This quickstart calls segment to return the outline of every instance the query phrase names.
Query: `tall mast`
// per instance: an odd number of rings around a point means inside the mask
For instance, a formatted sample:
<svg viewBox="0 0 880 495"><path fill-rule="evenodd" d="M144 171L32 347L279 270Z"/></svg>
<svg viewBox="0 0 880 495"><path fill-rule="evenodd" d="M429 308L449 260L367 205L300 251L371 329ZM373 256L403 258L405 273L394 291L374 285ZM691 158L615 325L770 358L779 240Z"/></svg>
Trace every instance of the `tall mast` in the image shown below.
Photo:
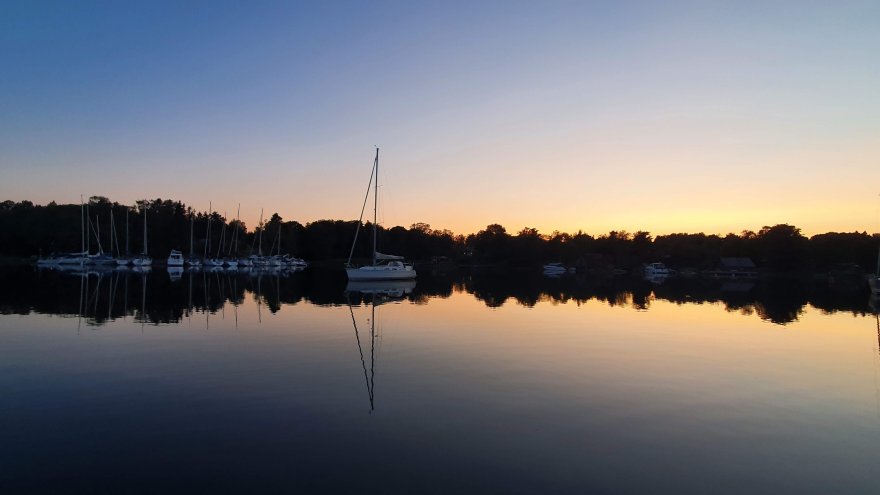
<svg viewBox="0 0 880 495"><path fill-rule="evenodd" d="M115 229L115 225L113 213L113 206L111 206L110 215L110 246L111 254L110 252L111 257L113 256L114 244L116 234ZM118 242L116 242L116 249L118 255Z"/></svg>
<svg viewBox="0 0 880 495"><path fill-rule="evenodd" d="M191 228L190 243L189 256L191 260L193 257L193 238L194 220L194 216L191 211L190 215L191 217ZM191 278L190 276L190 280L191 282Z"/></svg>
<svg viewBox="0 0 880 495"><path fill-rule="evenodd" d="M374 211L373 234L373 265L377 265L377 252L376 248L377 240L377 216L378 194L379 169L378 166L379 149L377 146L376 155L374 162L375 175L374 194Z"/></svg>
<svg viewBox="0 0 880 495"><path fill-rule="evenodd" d="M217 258L220 258L224 245L225 241L226 217L226 211L224 211L223 224L221 228L221 232L220 241L218 244Z"/></svg>
<svg viewBox="0 0 880 495"><path fill-rule="evenodd" d="M126 206L126 257L130 256L129 225L129 216L130 208Z"/></svg>
<svg viewBox="0 0 880 495"><path fill-rule="evenodd" d="M144 210L144 234L143 239L144 237L143 246L143 253L146 257L148 253L147 248L148 245L147 240L147 209L145 205Z"/></svg>
<svg viewBox="0 0 880 495"><path fill-rule="evenodd" d="M263 210L261 207L260 222L260 230L259 234L258 251L258 255L261 256L263 255L261 245L262 247L262 239L263 229L262 225L263 219Z"/></svg>
<svg viewBox="0 0 880 495"><path fill-rule="evenodd" d="M90 233L86 235L86 251L89 255L90 253ZM85 208L86 213L86 217L90 227L90 218L89 205L87 202Z"/></svg>
<svg viewBox="0 0 880 495"><path fill-rule="evenodd" d="M211 222L212 208L212 204L213 203L209 202L209 209L208 216L207 221L208 219L206 230L206 236L204 252L204 259L208 260L208 253L210 241L210 230Z"/></svg>
<svg viewBox="0 0 880 495"><path fill-rule="evenodd" d="M98 246L99 252L101 254L103 254L103 250L100 237L99 215L96 214L96 238Z"/></svg>
<svg viewBox="0 0 880 495"><path fill-rule="evenodd" d="M232 239L230 243L227 255L231 257L233 250L234 248L237 256L238 253L237 246L238 228L240 224L240 204L239 202L236 218L233 227Z"/></svg>
<svg viewBox="0 0 880 495"><path fill-rule="evenodd" d="M83 198L81 194L81 253L85 253L85 230L84 211L84 207Z"/></svg>

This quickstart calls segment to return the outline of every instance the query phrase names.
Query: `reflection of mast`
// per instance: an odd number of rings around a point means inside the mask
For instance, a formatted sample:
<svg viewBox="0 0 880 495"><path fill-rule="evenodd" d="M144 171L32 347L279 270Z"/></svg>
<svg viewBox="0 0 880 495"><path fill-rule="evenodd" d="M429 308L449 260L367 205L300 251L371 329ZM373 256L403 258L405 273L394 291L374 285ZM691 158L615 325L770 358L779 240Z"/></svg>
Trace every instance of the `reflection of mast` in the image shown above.
<svg viewBox="0 0 880 495"><path fill-rule="evenodd" d="M261 323L261 284L262 274L258 274L257 279L257 297L256 295L257 300L258 312L258 322Z"/></svg>
<svg viewBox="0 0 880 495"><path fill-rule="evenodd" d="M210 329L209 328L209 313L210 309L209 296L209 286L210 280L207 276L206 272L203 269L203 290L204 296L205 306L204 310L206 318L206 330Z"/></svg>
<svg viewBox="0 0 880 495"><path fill-rule="evenodd" d="M880 311L875 311L875 319L877 331L878 351L878 357L880 357ZM875 395L877 403L878 415L880 417L880 389L877 385L877 378L876 367L875 370Z"/></svg>
<svg viewBox="0 0 880 495"><path fill-rule="evenodd" d="M147 282L147 278L148 272L144 272L142 275L142 297L141 320L141 329L143 334L146 317L145 306L146 296Z"/></svg>
<svg viewBox="0 0 880 495"><path fill-rule="evenodd" d="M94 300L94 312L93 310L95 320L97 321L98 315L97 310L98 312L98 306L100 291L101 282L103 278L100 274L96 277L98 278L98 282L96 285Z"/></svg>
<svg viewBox="0 0 880 495"><path fill-rule="evenodd" d="M376 306L376 302L375 297L371 298L370 339L370 369L368 373L361 343L358 328L349 295L346 293L347 302L349 307L355 333L356 340L365 380L371 413L374 409L375 347L376 339L376 328L375 324Z"/></svg>
<svg viewBox="0 0 880 495"><path fill-rule="evenodd" d="M127 306L128 300L128 295L129 277L128 273L125 273L124 278L125 283L124 290L124 308L123 312L124 314L123 318L127 320L128 312ZM128 256L128 251L127 254Z"/></svg>
<svg viewBox="0 0 880 495"><path fill-rule="evenodd" d="M188 295L187 318L189 326L191 327L191 317L193 312L192 293L193 270L190 269L188 275L189 280Z"/></svg>
<svg viewBox="0 0 880 495"><path fill-rule="evenodd" d="M85 275L80 275L80 294L78 310L78 318L77 333L79 334L81 327L82 318L83 310L83 301L84 291L88 288L84 289Z"/></svg>
<svg viewBox="0 0 880 495"><path fill-rule="evenodd" d="M221 310L221 319L225 319L225 293L223 281L225 279L221 279L219 272L215 272L215 277L217 280L218 294L220 298Z"/></svg>
<svg viewBox="0 0 880 495"><path fill-rule="evenodd" d="M238 307L237 298L237 279L233 277L233 286L232 290L233 290L232 300L234 309L235 325L236 330L238 330L238 322L237 305Z"/></svg>
<svg viewBox="0 0 880 495"><path fill-rule="evenodd" d="M112 311L114 299L115 285L114 283L116 279L116 275L114 273L110 273L110 278L108 290L109 299L108 308L107 319L109 322L112 318ZM112 239L111 241L111 251L112 249Z"/></svg>

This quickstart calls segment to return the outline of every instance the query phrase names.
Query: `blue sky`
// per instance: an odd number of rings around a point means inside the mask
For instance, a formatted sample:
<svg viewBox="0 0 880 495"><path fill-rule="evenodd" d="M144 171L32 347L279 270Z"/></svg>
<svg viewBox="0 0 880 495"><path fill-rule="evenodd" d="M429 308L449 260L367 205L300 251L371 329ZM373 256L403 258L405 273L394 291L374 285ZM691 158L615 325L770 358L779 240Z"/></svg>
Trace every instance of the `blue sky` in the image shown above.
<svg viewBox="0 0 880 495"><path fill-rule="evenodd" d="M241 202L245 220L253 226L261 208L301 221L356 217L376 144L382 148L382 211L385 224L425 223L467 233L498 221L513 231L523 227L602 233L612 229L725 233L788 221L814 233L835 230L879 230L880 137L880 4L873 2L317 2L9 2L0 6L0 159L1 199L74 202L82 195L101 194L126 204L143 197L175 198L204 210L209 202L230 212Z"/></svg>

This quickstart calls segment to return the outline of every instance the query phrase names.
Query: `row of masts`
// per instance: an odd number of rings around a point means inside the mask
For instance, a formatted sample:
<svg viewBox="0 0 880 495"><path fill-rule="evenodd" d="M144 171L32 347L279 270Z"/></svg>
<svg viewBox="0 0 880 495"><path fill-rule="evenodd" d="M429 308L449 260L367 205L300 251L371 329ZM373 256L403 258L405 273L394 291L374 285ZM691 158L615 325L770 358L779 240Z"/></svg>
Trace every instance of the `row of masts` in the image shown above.
<svg viewBox="0 0 880 495"><path fill-rule="evenodd" d="M283 254L281 250L280 223L268 257L263 255L262 244L263 230L263 210L261 209L258 233L252 241L249 255L245 257L236 256L233 251L238 244L238 237L240 221L240 205L239 205L231 240L226 247L226 224L223 225L215 257L208 256L211 250L211 228L213 223L209 217L206 229L204 250L203 257L200 259L194 255L193 242L194 219L191 215L190 244L190 256L182 263L194 267L203 265L213 267L223 267L234 268L238 266L251 267L304 267L308 265L304 260ZM213 206L209 204L209 211ZM169 256L169 265L172 260ZM256 253L253 252L256 246Z"/></svg>
<svg viewBox="0 0 880 495"><path fill-rule="evenodd" d="M234 252L238 243L240 220L240 204L231 238L227 243L225 221L222 228L216 254L212 250L211 232L213 221L209 212L205 235L203 257L195 255L194 240L195 215L190 214L190 235L189 256L185 259L180 251L172 250L167 260L168 266L193 266L234 267L238 266L275 267L304 267L308 264L300 259L281 253L281 225L279 224L268 256L264 256L262 248L263 226L263 211L261 210L258 234L254 239L248 256L240 256ZM151 266L153 261L148 254L147 221L147 208L143 208L143 248L141 253L133 257L130 253L130 239L128 209L126 213L125 254L120 249L115 219L112 209L110 213L110 255L106 254L101 239L99 219L97 215L93 225L88 207L81 199L81 252L39 258L38 265L84 265ZM96 240L99 248L96 254L91 254L91 239L93 234ZM212 203L209 203L209 211L213 210Z"/></svg>

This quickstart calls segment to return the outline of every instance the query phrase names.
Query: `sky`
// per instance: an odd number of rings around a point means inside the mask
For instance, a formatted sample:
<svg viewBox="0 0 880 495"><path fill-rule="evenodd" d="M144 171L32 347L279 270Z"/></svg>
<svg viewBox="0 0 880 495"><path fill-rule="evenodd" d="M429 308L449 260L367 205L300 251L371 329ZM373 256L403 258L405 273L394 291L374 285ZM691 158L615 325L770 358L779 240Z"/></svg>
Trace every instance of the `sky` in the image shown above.
<svg viewBox="0 0 880 495"><path fill-rule="evenodd" d="M177 199L202 211L212 206L232 218L238 205L248 227L256 226L261 210L304 223L321 219L357 219L366 190L376 146L380 148L380 222L388 227L421 222L467 235L499 222L512 234L525 227L596 234L612 231L738 233L780 223L798 225L807 235L832 231L880 232L880 2L728 1L582 2L457 1L173 2L0 2L0 200L78 203L80 196L100 195L128 205L141 198Z"/></svg>

